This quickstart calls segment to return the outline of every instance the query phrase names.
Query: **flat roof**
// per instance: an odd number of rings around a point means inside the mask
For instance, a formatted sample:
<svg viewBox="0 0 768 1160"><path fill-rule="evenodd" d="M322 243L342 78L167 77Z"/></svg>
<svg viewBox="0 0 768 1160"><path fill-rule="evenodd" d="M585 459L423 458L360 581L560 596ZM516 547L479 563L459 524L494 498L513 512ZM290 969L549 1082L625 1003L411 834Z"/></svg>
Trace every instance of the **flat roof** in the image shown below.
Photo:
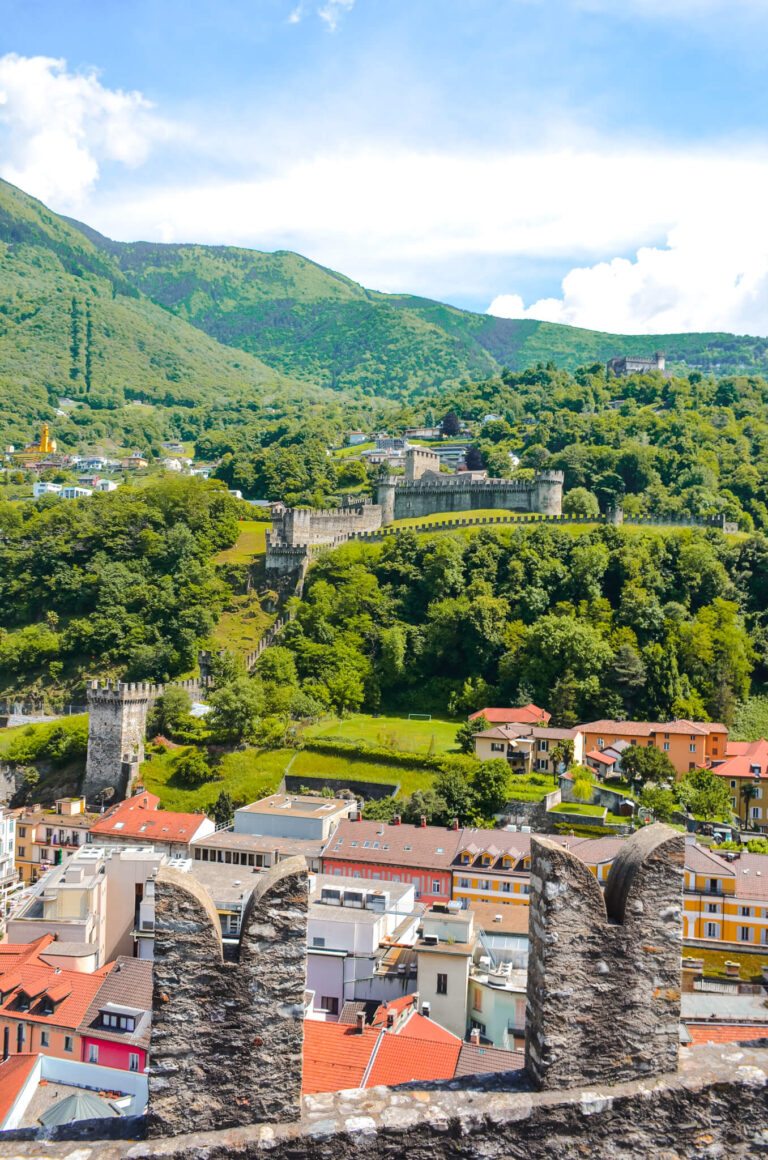
<svg viewBox="0 0 768 1160"><path fill-rule="evenodd" d="M275 794L239 808L236 813L268 814L279 811L284 811L295 816L314 818L323 818L354 807L354 801L347 799L326 798L317 796Z"/></svg>
<svg viewBox="0 0 768 1160"><path fill-rule="evenodd" d="M303 855L307 857L319 858L325 840L290 838L267 835L255 835L236 833L230 830L223 830L205 836L190 842L190 850L200 848L243 851L257 853L274 853Z"/></svg>

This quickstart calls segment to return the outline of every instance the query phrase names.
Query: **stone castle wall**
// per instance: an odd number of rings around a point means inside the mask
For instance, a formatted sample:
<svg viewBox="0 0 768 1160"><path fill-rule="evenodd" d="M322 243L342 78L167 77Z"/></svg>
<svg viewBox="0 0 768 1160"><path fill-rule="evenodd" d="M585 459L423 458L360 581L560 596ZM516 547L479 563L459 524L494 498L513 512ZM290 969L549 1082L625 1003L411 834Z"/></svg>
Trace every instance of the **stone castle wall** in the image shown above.
<svg viewBox="0 0 768 1160"><path fill-rule="evenodd" d="M425 475L411 483L387 481L380 486L379 503L382 508L392 507L392 519L417 518L442 513L450 513L494 508L515 511L559 515L562 509L563 474L559 472L538 473L533 481L517 481L501 479L489 479L470 482L454 476ZM393 488L393 499L391 505L381 493Z"/></svg>

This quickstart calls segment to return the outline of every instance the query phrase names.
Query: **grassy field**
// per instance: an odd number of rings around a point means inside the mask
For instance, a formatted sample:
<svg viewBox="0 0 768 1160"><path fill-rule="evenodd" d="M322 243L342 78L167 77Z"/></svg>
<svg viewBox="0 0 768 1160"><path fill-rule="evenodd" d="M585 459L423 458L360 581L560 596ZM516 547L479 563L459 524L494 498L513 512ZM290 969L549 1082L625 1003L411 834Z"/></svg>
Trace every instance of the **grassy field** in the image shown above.
<svg viewBox="0 0 768 1160"><path fill-rule="evenodd" d="M455 736L459 723L436 718L430 721L410 720L405 716L376 716L359 714L342 719L336 718L325 718L316 725L308 727L304 734L309 737L335 739L339 738L409 752L429 752L431 747L434 753L458 752L455 742Z"/></svg>
<svg viewBox="0 0 768 1160"><path fill-rule="evenodd" d="M553 777L543 774L535 774L530 776L513 775L510 780L509 789L509 799L525 802L540 802L550 793L558 788L558 783Z"/></svg>
<svg viewBox="0 0 768 1160"><path fill-rule="evenodd" d="M220 776L220 780L210 782L199 788L189 788L175 778L175 765L184 747L155 755L141 766L142 782L146 789L158 795L166 809L184 812L210 809L222 791L229 793L233 800L250 802L276 791L286 770L297 776L345 778L352 780L400 784L400 796L408 796L417 789L430 787L433 775L431 771L412 770L363 761L356 755L351 757L318 754L290 749L262 750L250 749L228 753L219 758L213 757L210 762Z"/></svg>
<svg viewBox="0 0 768 1160"><path fill-rule="evenodd" d="M215 563L247 563L255 556L263 555L266 550L265 536L267 531L271 529L271 523L266 521L244 520L240 522L240 533L237 541L231 548L223 550L215 559Z"/></svg>
<svg viewBox="0 0 768 1160"><path fill-rule="evenodd" d="M531 518L526 513L514 512L503 509L479 509L449 513L437 513L423 517L405 518L393 521L388 527L406 528L424 524L439 524L446 521L468 518L477 519L514 515L524 522Z"/></svg>
<svg viewBox="0 0 768 1160"><path fill-rule="evenodd" d="M580 803L563 803L554 807L551 812L577 815L598 817L602 818L605 812L605 808L600 806Z"/></svg>
<svg viewBox="0 0 768 1160"><path fill-rule="evenodd" d="M718 951L689 946L683 946L683 957L703 958L704 962L704 974L708 976L717 976L726 977L725 961L738 961L740 965L740 979L744 981L761 981L761 969L763 965L768 966L768 947L763 954L740 954L736 952Z"/></svg>
<svg viewBox="0 0 768 1160"><path fill-rule="evenodd" d="M231 597L229 608L223 612L212 634L216 647L229 650L242 657L246 656L253 651L268 627L275 620L275 615L264 612L255 596L248 594Z"/></svg>
<svg viewBox="0 0 768 1160"><path fill-rule="evenodd" d="M375 445L373 441L369 441L354 445L336 449L331 452L331 458L338 459L354 458L359 456L361 452L373 449Z"/></svg>

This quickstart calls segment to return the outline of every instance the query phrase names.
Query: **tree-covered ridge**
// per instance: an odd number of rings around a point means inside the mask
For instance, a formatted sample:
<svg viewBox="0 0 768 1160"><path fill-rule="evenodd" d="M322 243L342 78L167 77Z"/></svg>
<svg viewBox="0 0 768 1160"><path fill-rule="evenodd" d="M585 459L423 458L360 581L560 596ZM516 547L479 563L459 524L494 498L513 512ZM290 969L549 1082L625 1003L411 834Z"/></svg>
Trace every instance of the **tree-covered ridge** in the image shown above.
<svg viewBox="0 0 768 1160"><path fill-rule="evenodd" d="M213 630L228 592L212 565L213 555L236 542L241 505L219 485L195 479L166 477L138 490L127 487L74 502L47 496L35 503L0 503L0 694L35 687L64 686L81 694L84 677L112 672L130 680L165 679L195 667L197 643Z"/></svg>
<svg viewBox="0 0 768 1160"><path fill-rule="evenodd" d="M748 695L752 674L763 681L768 673L768 542L762 535L732 542L717 532L685 531L663 533L604 527L578 535L542 525L525 528L483 530L473 536L420 536L408 531L377 546L348 545L322 557L310 571L305 596L280 641L292 651L303 691L337 708L407 707L412 710L468 712L488 704L536 703L549 708L558 724L616 715L665 720L676 716L731 721L737 703Z"/></svg>

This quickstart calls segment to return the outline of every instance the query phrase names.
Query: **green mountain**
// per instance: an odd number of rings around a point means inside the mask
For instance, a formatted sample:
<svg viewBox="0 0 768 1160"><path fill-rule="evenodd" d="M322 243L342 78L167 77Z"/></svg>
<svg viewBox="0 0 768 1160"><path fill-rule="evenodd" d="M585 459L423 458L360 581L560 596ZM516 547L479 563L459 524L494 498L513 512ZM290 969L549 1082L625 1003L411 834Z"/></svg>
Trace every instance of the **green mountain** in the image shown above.
<svg viewBox="0 0 768 1160"><path fill-rule="evenodd" d="M61 217L11 185L0 181L0 394L4 403L2 436L21 439L41 416L52 417L59 398L67 397L86 410L108 412L111 429L136 400L178 412L202 407L236 410L282 398L323 399L323 388L393 400L435 392L463 380L484 378L504 367L520 371L540 361L552 361L569 370L620 354L665 350L670 366L707 372L768 374L768 340L717 333L641 336L622 336L545 323L499 319L409 295L379 294L292 252L264 253L232 247L114 242L81 223Z"/></svg>
<svg viewBox="0 0 768 1160"><path fill-rule="evenodd" d="M84 409L116 412L135 399L165 407L191 408L197 405L240 401L297 390L296 384L246 352L221 345L207 334L149 300L124 276L114 258L79 229L12 186L0 180L0 392L4 437L20 439L29 433L29 423L52 415L60 397L68 397Z"/></svg>

